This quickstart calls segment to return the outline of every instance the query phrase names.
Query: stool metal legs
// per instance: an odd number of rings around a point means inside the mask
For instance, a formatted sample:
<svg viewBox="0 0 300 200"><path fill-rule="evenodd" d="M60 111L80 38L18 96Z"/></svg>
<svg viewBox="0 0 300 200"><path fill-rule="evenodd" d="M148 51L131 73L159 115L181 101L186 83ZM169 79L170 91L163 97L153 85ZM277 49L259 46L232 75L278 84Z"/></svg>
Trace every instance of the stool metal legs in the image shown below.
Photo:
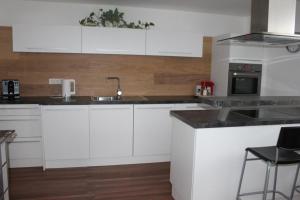
<svg viewBox="0 0 300 200"><path fill-rule="evenodd" d="M296 189L296 185L299 173L300 164L298 164L295 176L293 186L290 197L291 200L293 199L294 193Z"/></svg>
<svg viewBox="0 0 300 200"><path fill-rule="evenodd" d="M267 162L267 166L265 180L263 195L263 196L262 200L266 200L267 198L268 188L270 173L271 167L271 163L269 162Z"/></svg>
<svg viewBox="0 0 300 200"><path fill-rule="evenodd" d="M247 160L248 152L248 151L245 152L245 156L244 158L242 170L239 183L237 195L236 200L240 200L240 194L242 183L245 170Z"/></svg>
<svg viewBox="0 0 300 200"><path fill-rule="evenodd" d="M246 162L248 161L261 160L257 158L247 158L248 156L248 151L246 151L243 163L242 170L237 193L236 200L241 200L241 197L244 196L248 196L252 195L263 194L262 200L266 200L267 199L267 195L268 193L272 193L272 200L275 200L275 195L276 193L280 195L285 199L287 200L291 200L293 199L295 190L297 190L296 184L298 177L300 169L300 164L297 165L297 168L293 184L293 187L291 193L289 197L281 192L276 190L277 182L278 169L278 165L272 164L271 162L267 162L266 174L264 186L264 190L262 191L245 193L241 194L241 188L243 180L244 172L245 174ZM270 191L268 189L271 168L271 167L275 166L273 191Z"/></svg>
<svg viewBox="0 0 300 200"><path fill-rule="evenodd" d="M274 180L273 189L273 193L272 200L275 200L276 189L277 183L277 177L278 171L278 167L276 164L275 169Z"/></svg>

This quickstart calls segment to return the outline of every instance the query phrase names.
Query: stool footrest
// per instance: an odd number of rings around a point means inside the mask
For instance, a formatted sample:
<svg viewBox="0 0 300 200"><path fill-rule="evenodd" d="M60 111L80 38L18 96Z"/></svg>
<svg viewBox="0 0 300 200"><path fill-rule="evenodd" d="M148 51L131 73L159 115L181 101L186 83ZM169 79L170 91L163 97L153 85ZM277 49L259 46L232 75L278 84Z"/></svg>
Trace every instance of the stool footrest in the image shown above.
<svg viewBox="0 0 300 200"><path fill-rule="evenodd" d="M241 198L239 197L248 196L262 194L265 192L261 191L256 191L258 192L254 192L244 193L240 194L237 198L237 200L241 200ZM284 198L288 200L290 199L288 196L283 193L279 191L275 191L275 193L280 195ZM268 190L267 193L273 193L273 190Z"/></svg>

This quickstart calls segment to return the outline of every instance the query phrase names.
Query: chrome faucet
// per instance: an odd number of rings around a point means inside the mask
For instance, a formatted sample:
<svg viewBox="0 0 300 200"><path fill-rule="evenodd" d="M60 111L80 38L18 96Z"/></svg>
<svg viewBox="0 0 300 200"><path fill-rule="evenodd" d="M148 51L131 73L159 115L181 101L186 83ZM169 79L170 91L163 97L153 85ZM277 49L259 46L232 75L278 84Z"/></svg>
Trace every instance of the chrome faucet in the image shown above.
<svg viewBox="0 0 300 200"><path fill-rule="evenodd" d="M117 96L116 94L117 99L121 99L122 95L122 91L120 85L120 78L118 77L106 77L107 80L117 80L118 83L117 88L117 92L116 90Z"/></svg>

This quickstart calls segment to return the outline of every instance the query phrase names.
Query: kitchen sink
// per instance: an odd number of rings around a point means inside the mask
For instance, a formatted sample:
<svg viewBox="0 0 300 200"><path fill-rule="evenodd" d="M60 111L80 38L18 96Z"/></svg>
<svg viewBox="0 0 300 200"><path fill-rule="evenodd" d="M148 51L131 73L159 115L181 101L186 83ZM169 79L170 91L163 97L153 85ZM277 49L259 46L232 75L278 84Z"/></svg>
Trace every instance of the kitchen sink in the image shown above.
<svg viewBox="0 0 300 200"><path fill-rule="evenodd" d="M116 96L91 96L91 100L94 101L114 101L121 100Z"/></svg>
<svg viewBox="0 0 300 200"><path fill-rule="evenodd" d="M91 100L96 102L109 101L107 102L112 101L119 101L126 102L139 101L139 102L141 101L145 101L149 100L145 97L141 96L122 96L119 98L116 96L91 96Z"/></svg>

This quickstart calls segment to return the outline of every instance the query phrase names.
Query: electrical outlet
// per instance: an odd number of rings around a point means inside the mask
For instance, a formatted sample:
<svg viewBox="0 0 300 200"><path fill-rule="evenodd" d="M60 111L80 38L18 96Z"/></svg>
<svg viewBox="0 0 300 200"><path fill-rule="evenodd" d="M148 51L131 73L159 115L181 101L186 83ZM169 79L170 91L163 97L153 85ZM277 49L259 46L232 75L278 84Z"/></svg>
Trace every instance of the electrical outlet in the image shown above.
<svg viewBox="0 0 300 200"><path fill-rule="evenodd" d="M62 84L62 79L60 79L50 78L49 80L49 84Z"/></svg>

